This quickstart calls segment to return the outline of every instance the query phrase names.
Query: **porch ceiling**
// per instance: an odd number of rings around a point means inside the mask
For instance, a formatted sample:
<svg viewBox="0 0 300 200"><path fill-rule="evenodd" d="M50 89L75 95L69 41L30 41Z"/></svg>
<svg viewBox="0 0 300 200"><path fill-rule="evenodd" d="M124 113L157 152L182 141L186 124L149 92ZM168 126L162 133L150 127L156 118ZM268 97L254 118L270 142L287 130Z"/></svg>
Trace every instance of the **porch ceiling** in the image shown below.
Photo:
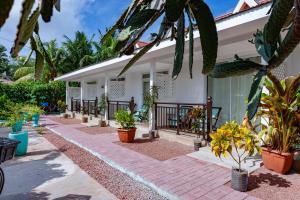
<svg viewBox="0 0 300 200"><path fill-rule="evenodd" d="M231 60L234 55L237 54L242 57L250 57L258 55L253 45L248 42L255 30L262 28L266 21L268 16L266 14L271 4L266 5L262 6L225 19L217 22L217 24L219 39L218 62L222 62L227 60ZM92 80L107 76L116 76L133 56L123 56L118 58L113 59L87 67L56 78L55 80L72 81L78 81L82 79L88 79ZM159 46L152 49L130 69L130 72L149 72L150 63L155 61L158 70L169 69L173 64L175 41L165 40ZM202 55L198 30L195 34L194 61L200 63L202 60ZM184 62L188 62L188 42L186 42L186 49Z"/></svg>

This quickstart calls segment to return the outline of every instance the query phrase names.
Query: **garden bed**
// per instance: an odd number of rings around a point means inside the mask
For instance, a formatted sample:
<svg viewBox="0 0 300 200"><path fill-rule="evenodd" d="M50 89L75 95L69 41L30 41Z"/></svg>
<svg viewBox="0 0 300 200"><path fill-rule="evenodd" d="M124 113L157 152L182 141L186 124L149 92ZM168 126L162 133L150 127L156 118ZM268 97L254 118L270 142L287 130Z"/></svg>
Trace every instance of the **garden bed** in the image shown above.
<svg viewBox="0 0 300 200"><path fill-rule="evenodd" d="M103 134L108 134L115 133L118 131L114 128L110 127L101 127L97 126L95 127L88 127L76 128L79 130L88 134L92 135Z"/></svg>
<svg viewBox="0 0 300 200"><path fill-rule="evenodd" d="M128 143L114 142L117 144L124 147L142 154L153 158L157 160L163 161L166 160L176 157L188 154L193 152L193 147L174 142L172 142L162 139L156 139L152 140L146 139L135 139L134 143Z"/></svg>
<svg viewBox="0 0 300 200"><path fill-rule="evenodd" d="M61 151L71 159L82 169L86 172L99 183L104 186L107 190L114 194L117 198L125 200L141 200L145 199L154 200L160 200L164 198L148 188L137 182L121 172L113 168L108 165L103 161L94 156L90 153L75 145L67 141L61 137L47 130L43 136Z"/></svg>
<svg viewBox="0 0 300 200"><path fill-rule="evenodd" d="M274 200L293 200L300 199L300 174L292 173L286 175L282 175L271 171L265 168L266 167L261 167L261 168L252 173L249 177L248 194L252 196L256 197L260 199L267 200L271 199ZM230 187L230 182L226 184Z"/></svg>
<svg viewBox="0 0 300 200"><path fill-rule="evenodd" d="M67 119L62 117L58 117L48 116L49 119L60 124L70 125L71 124L81 124L81 120L77 119L69 118Z"/></svg>

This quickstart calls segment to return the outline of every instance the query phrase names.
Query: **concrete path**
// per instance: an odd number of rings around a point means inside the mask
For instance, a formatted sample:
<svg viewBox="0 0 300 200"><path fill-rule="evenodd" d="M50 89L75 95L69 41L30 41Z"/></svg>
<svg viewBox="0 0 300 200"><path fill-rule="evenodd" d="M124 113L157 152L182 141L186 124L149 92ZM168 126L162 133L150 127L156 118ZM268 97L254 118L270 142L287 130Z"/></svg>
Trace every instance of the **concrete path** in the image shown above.
<svg viewBox="0 0 300 200"><path fill-rule="evenodd" d="M84 126L80 124L67 125L56 123L47 118L45 122L47 128L57 134L69 141L85 149L101 159L111 166L121 171L136 180L151 188L161 195L171 199L211 199L209 200L223 199L234 200L255 199L247 194L238 192L223 185L230 180L230 169L211 163L203 161L187 156L181 156L164 161L159 161L149 157L123 147L114 143L119 140L116 134L107 134L89 135L77 129Z"/></svg>
<svg viewBox="0 0 300 200"><path fill-rule="evenodd" d="M23 157L18 157L13 160L4 163L2 167L4 171L6 180L3 192L0 198L2 200L49 200L47 199L63 200L111 200L118 199L108 191L75 164L68 157L61 153L50 143L44 138L34 133L30 133L30 142L28 154ZM7 135L7 129L0 129L0 135L3 136Z"/></svg>

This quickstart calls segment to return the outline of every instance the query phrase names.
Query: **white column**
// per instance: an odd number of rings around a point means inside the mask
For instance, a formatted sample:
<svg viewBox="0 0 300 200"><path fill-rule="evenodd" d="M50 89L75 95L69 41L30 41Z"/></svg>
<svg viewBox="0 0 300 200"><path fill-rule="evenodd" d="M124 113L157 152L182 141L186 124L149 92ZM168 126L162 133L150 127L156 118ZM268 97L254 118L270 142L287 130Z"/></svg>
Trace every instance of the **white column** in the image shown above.
<svg viewBox="0 0 300 200"><path fill-rule="evenodd" d="M107 74L105 77L105 79L104 92L106 99L108 99L109 85L108 86L109 82L109 78ZM105 111L105 120L108 120L109 116L108 118L108 110L107 108ZM108 108L108 106L106 107Z"/></svg>
<svg viewBox="0 0 300 200"><path fill-rule="evenodd" d="M86 81L85 80L81 80L80 83L81 87L80 102L81 108L83 105L82 99L83 100L84 100L86 91L85 92L86 88Z"/></svg>
<svg viewBox="0 0 300 200"><path fill-rule="evenodd" d="M69 93L69 81L66 81L66 98L65 102L67 106L67 109L70 109L70 104L69 101L70 103L69 98L70 100Z"/></svg>
<svg viewBox="0 0 300 200"><path fill-rule="evenodd" d="M153 85L154 87L156 83L156 66L155 62L151 62L150 65L150 92L152 92ZM154 108L152 108L149 113L149 132L150 132L155 129L155 112Z"/></svg>

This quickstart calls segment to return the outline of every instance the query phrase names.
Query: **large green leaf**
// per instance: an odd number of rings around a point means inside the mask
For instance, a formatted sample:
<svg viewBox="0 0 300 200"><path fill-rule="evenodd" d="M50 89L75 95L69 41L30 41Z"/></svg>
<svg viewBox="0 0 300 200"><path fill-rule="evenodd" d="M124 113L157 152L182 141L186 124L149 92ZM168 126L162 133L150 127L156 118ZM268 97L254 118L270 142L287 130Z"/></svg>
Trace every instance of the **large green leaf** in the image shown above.
<svg viewBox="0 0 300 200"><path fill-rule="evenodd" d="M265 41L269 43L274 43L278 41L281 30L286 22L290 12L294 4L294 0L277 0L274 3L270 17L267 23L264 28L264 33Z"/></svg>
<svg viewBox="0 0 300 200"><path fill-rule="evenodd" d="M38 51L34 51L36 52L35 65L35 80L39 80L41 76L43 70L44 64L44 57L42 53Z"/></svg>
<svg viewBox="0 0 300 200"><path fill-rule="evenodd" d="M10 11L12 7L14 0L0 0L0 9L1 7L0 12L0 28L2 27L6 20L9 16Z"/></svg>
<svg viewBox="0 0 300 200"><path fill-rule="evenodd" d="M133 66L133 64L137 61L145 54L158 42L160 38L157 37L156 39L142 49L136 54L134 56L126 65L122 70L118 76L120 76L124 74L129 68Z"/></svg>
<svg viewBox="0 0 300 200"><path fill-rule="evenodd" d="M185 39L185 21L184 14L182 14L179 19L177 25L177 34L175 50L174 64L173 71L172 75L173 79L176 79L178 75L181 71L183 62L184 51Z"/></svg>
<svg viewBox="0 0 300 200"><path fill-rule="evenodd" d="M192 17L190 13L189 8L186 8L186 12L189 20L189 66L190 78L192 78L193 77L192 72L193 64L194 48L194 43L193 26Z"/></svg>
<svg viewBox="0 0 300 200"><path fill-rule="evenodd" d="M218 64L214 67L213 71L211 71L210 76L214 78L224 78L233 76L237 76L249 74L254 72L255 71L259 70L262 66L261 65L251 61L247 60L238 60L236 61Z"/></svg>
<svg viewBox="0 0 300 200"><path fill-rule="evenodd" d="M24 32L26 30L27 22L28 17L31 11L32 7L34 3L34 0L26 0L28 1L24 1L22 5L21 15L17 29L18 29L14 43L14 45L11 50L12 57L16 57L18 54L18 53L25 44L28 41L22 41Z"/></svg>
<svg viewBox="0 0 300 200"><path fill-rule="evenodd" d="M273 56L277 48L277 43L267 43L264 38L263 33L261 31L257 31L256 35L255 33L254 36L254 42L257 52L261 55L265 62L269 62Z"/></svg>
<svg viewBox="0 0 300 200"><path fill-rule="evenodd" d="M263 87L266 77L267 71L265 70L260 70L254 77L253 83L252 83L250 92L248 98L247 115L250 120L254 117L258 109L260 103Z"/></svg>
<svg viewBox="0 0 300 200"><path fill-rule="evenodd" d="M187 0L166 0L165 10L167 19L171 22L176 22L180 17L183 13L184 8L187 2Z"/></svg>
<svg viewBox="0 0 300 200"><path fill-rule="evenodd" d="M45 22L50 22L51 18L53 14L53 10L54 2L53 0L40 0L40 12L42 16L42 18L44 21Z"/></svg>
<svg viewBox="0 0 300 200"><path fill-rule="evenodd" d="M139 29L140 28L146 24L157 11L158 10L152 9L143 9L141 10L130 17L126 23L125 27L131 27L131 30Z"/></svg>
<svg viewBox="0 0 300 200"><path fill-rule="evenodd" d="M212 70L216 63L217 54L218 46L218 38L215 21L213 16L209 8L205 2L204 1L194 0L190 0L189 5L195 18L199 30L202 49L203 59L203 69L202 73L207 74Z"/></svg>

